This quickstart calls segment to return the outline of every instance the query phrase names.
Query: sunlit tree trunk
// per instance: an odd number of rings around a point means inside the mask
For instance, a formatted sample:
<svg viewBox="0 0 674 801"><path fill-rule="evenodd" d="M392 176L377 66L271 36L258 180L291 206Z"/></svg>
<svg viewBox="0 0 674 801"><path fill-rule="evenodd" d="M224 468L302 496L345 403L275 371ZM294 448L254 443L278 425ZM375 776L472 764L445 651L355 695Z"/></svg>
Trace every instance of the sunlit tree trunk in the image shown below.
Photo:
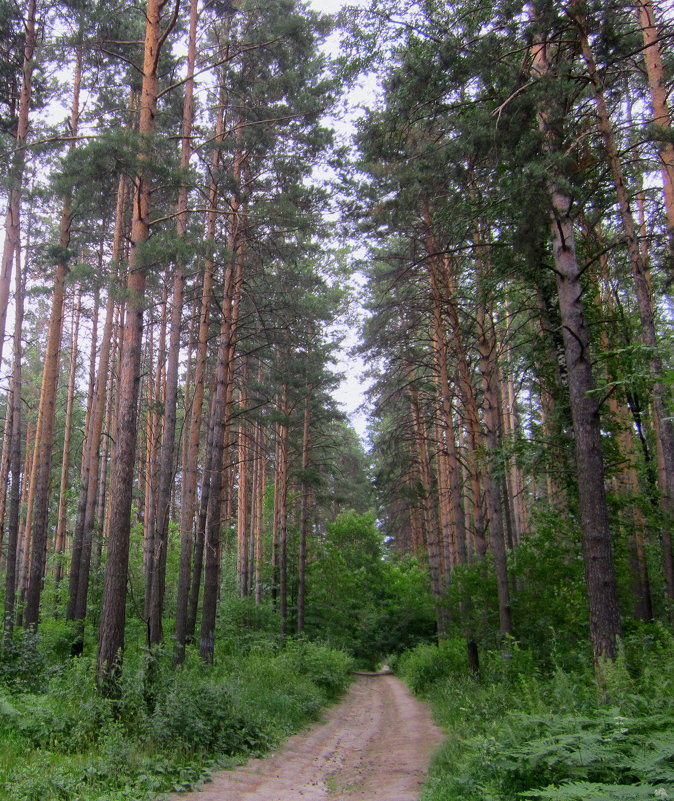
<svg viewBox="0 0 674 801"><path fill-rule="evenodd" d="M661 49L662 39L655 16L655 9L652 0L636 0L635 6L638 11L638 22L642 33L644 44L643 55L647 73L653 111L653 121L664 135L659 138L659 151L661 162L660 166L662 178L665 209L669 231L669 243L671 254L674 261L674 143L671 139L672 128L669 108L667 103L668 89Z"/></svg>

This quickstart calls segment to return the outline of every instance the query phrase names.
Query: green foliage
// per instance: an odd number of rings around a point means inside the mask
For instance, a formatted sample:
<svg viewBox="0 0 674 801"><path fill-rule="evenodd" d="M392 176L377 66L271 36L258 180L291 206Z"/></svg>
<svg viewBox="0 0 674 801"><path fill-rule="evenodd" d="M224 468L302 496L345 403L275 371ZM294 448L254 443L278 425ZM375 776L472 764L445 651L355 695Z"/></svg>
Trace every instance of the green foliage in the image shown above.
<svg viewBox="0 0 674 801"><path fill-rule="evenodd" d="M55 801L61 799L128 801L154 798L165 792L188 789L206 777L209 770L241 755L261 753L318 716L325 703L334 699L349 685L351 662L348 656L327 646L304 641L290 642L285 651L267 639L266 632L275 616L262 611L257 620L257 639L243 637L244 648L236 650L236 624L230 624L229 654L220 649L217 666L204 665L194 650L189 650L183 667L172 671L170 653L159 649L149 654L138 651L127 652L122 679L122 697L113 701L101 697L95 689L94 657L85 656L59 663L54 659L56 637L45 637L44 649L39 637L29 641L29 654L42 665L40 692L28 692L26 683L17 682L0 693L0 797L20 801ZM246 620L252 620L243 602L239 607ZM16 639L26 649L29 640Z"/></svg>
<svg viewBox="0 0 674 801"><path fill-rule="evenodd" d="M15 633L13 637L4 636L0 648L0 683L12 689L30 691L38 691L44 680L44 654L37 648L38 639L36 633L19 631Z"/></svg>
<svg viewBox="0 0 674 801"><path fill-rule="evenodd" d="M217 648L225 654L242 655L261 649L271 651L279 647L280 618L278 612L272 608L270 604L255 604L254 599L229 595L223 598L219 607L218 630L218 641Z"/></svg>
<svg viewBox="0 0 674 801"><path fill-rule="evenodd" d="M404 649L433 636L434 626L434 609L427 576L413 560L393 561L388 553L372 514L359 515L353 510L340 514L328 528L326 540L318 556L309 568L306 620L306 634L323 639L333 646L351 653L359 665L373 669L389 653Z"/></svg>
<svg viewBox="0 0 674 801"><path fill-rule="evenodd" d="M674 704L670 679L674 662L674 647L671 636L656 625L626 638L623 656L603 671L604 685L599 688L590 669L580 672L557 667L544 674L529 652L515 648L508 660L499 653L484 653L481 679L471 678L460 659L460 642L419 647L399 659L398 670L414 689L431 699L436 719L444 726L449 736L434 761L431 775L421 799L425 801L514 801L519 798L560 800L670 798L674 790ZM570 665L575 660L570 655L565 661ZM663 678L659 685L654 676Z"/></svg>
<svg viewBox="0 0 674 801"><path fill-rule="evenodd" d="M304 639L298 639L288 643L283 655L288 664L291 673L296 673L309 679L322 690L328 700L334 700L344 693L350 681L352 662L347 654L320 643L314 643Z"/></svg>
<svg viewBox="0 0 674 801"><path fill-rule="evenodd" d="M466 671L467 663L466 646L462 640L454 638L442 641L438 644L422 644L413 649L401 655L396 665L396 671L406 682L414 693L425 696L438 681L454 674L460 674Z"/></svg>
<svg viewBox="0 0 674 801"><path fill-rule="evenodd" d="M234 709L231 693L226 684L207 676L198 678L183 671L177 678L167 695L161 699L149 721L149 736L155 746L174 748L189 752L236 754L254 750L251 746L260 744L263 739L254 727L249 727Z"/></svg>

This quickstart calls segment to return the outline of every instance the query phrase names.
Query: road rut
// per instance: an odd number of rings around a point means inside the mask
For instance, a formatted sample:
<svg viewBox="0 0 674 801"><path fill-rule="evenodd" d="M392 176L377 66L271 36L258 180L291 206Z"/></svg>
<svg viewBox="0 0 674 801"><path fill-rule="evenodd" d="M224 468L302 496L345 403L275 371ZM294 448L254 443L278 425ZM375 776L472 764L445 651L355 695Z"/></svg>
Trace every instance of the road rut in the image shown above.
<svg viewBox="0 0 674 801"><path fill-rule="evenodd" d="M327 711L322 722L291 738L275 753L264 758L254 759L234 770L218 772L202 791L170 796L172 801L416 801L432 753L442 741L442 732L433 725L427 705L413 698L400 680L390 674L358 675L344 700Z"/></svg>

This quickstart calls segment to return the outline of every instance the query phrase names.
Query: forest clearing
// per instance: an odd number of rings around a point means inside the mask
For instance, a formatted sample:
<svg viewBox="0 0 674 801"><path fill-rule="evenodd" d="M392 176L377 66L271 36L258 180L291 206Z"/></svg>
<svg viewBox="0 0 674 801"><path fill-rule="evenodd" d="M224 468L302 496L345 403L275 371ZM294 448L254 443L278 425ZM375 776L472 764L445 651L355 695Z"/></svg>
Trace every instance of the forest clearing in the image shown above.
<svg viewBox="0 0 674 801"><path fill-rule="evenodd" d="M394 801L397 770L416 750L387 723L409 686L415 721L428 707L444 738L419 789L429 751L422 749L400 794L425 801L634 801L674 798L674 363L672 346L674 261L673 5L667 0L360 0L355 4L317 0L0 0L0 192L5 216L0 273L0 797L18 801L150 801L190 790L221 769L256 793L243 762L277 752L270 769L327 797L367 801L378 783ZM292 767L295 734L320 751ZM395 676L365 678L387 663Z"/></svg>

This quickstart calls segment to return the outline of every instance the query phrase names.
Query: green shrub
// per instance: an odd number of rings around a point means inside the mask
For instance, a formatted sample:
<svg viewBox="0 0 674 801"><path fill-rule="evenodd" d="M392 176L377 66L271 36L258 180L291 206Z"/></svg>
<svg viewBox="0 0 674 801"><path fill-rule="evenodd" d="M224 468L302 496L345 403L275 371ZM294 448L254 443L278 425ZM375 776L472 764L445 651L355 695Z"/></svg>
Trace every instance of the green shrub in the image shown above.
<svg viewBox="0 0 674 801"><path fill-rule="evenodd" d="M17 630L12 637L4 636L0 642L0 683L13 690L28 692L38 692L46 686L47 677L45 660L43 654L39 648L39 639L36 632Z"/></svg>
<svg viewBox="0 0 674 801"><path fill-rule="evenodd" d="M152 745L162 751L175 748L193 752L227 754L246 753L256 732L248 729L247 724L236 714L229 689L223 682L185 680L184 674L177 680L169 693L159 701L149 722Z"/></svg>
<svg viewBox="0 0 674 801"><path fill-rule="evenodd" d="M228 679L237 711L258 730L266 733L266 740L261 746L266 747L309 722L317 719L326 700L324 693L306 677L289 671L287 660L283 654L271 656L260 653L252 653L238 660Z"/></svg>
<svg viewBox="0 0 674 801"><path fill-rule="evenodd" d="M349 685L353 666L353 659L347 653L322 644L303 639L288 642L284 654L284 660L288 665L291 671L306 677L314 684L324 692L326 700L332 701L342 695Z"/></svg>
<svg viewBox="0 0 674 801"><path fill-rule="evenodd" d="M236 631L230 631L230 647L219 651L216 666L205 665L191 647L181 669L173 670L169 650L126 649L121 681L121 697L112 701L101 697L96 690L94 657L86 655L57 664L52 658L60 649L62 629L56 630L46 646L52 656L46 659L39 640L17 636L12 670L24 670L32 658L40 672L39 692L28 692L29 681L22 679L0 690L0 798L15 801L148 801L165 792L187 789L205 777L209 768L245 754L261 753L317 717L327 700L335 698L348 684L351 665L349 657L324 645L292 640L281 650L277 635L273 644L267 639L269 618L263 611L246 636L245 653L235 651Z"/></svg>
<svg viewBox="0 0 674 801"><path fill-rule="evenodd" d="M441 641L439 644L422 644L400 656L397 661L396 670L416 694L426 695L437 682L447 679L454 674L461 675L467 671L467 658L465 641L456 638Z"/></svg>

